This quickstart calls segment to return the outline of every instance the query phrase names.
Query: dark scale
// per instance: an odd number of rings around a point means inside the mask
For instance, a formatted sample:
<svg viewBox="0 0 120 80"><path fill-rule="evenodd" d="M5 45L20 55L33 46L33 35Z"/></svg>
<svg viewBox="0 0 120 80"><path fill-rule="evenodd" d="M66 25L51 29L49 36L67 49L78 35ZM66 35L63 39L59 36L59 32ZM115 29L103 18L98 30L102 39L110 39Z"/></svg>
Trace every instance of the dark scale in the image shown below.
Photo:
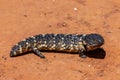
<svg viewBox="0 0 120 80"><path fill-rule="evenodd" d="M42 50L55 51L69 52L73 52L80 53L78 54L82 57L86 57L86 55L84 53L87 51L95 50L95 49L99 48L104 44L104 40L102 36L98 34L39 34L41 35L32 36L28 38L27 38L15 45L13 47L10 54L11 58L12 56L16 56L18 55L29 51L33 51L36 54L42 58L46 58L45 57L41 52Z"/></svg>

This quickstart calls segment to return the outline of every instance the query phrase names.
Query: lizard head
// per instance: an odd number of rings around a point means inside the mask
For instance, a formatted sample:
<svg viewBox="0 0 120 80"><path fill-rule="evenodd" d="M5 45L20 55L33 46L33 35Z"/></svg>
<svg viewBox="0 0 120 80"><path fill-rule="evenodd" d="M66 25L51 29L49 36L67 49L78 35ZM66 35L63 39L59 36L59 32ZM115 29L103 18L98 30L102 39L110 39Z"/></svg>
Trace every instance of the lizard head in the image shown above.
<svg viewBox="0 0 120 80"><path fill-rule="evenodd" d="M93 34L88 34L83 37L83 43L85 46L87 51L96 50L94 49L100 48L100 45L101 47L104 43L104 38L99 34L95 34L91 33Z"/></svg>

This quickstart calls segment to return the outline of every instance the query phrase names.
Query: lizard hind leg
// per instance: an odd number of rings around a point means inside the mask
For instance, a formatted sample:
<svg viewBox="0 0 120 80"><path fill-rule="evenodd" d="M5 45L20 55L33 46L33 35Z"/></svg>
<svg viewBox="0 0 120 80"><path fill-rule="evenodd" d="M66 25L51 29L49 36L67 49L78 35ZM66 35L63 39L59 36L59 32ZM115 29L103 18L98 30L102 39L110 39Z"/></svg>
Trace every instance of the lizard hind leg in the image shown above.
<svg viewBox="0 0 120 80"><path fill-rule="evenodd" d="M33 51L33 52L41 58L45 58L45 56L41 53L39 49L33 46L31 47Z"/></svg>

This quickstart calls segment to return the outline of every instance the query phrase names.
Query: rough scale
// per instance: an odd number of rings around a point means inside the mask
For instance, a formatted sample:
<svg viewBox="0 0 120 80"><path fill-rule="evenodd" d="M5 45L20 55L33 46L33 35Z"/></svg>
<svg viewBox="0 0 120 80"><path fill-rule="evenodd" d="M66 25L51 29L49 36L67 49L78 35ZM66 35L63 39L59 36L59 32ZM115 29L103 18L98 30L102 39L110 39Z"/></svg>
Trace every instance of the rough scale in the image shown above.
<svg viewBox="0 0 120 80"><path fill-rule="evenodd" d="M42 50L49 51L54 51L69 52L74 52L79 54L80 56L80 57L84 58L86 57L85 52L88 51L94 50L101 47L104 43L104 40L102 36L98 34L94 33L90 34L43 34L32 36L23 40L17 44L13 46L12 51L11 49L10 55L11 57L21 55L19 54L23 54L30 51L34 52L36 54L42 58L46 58L45 57L41 52Z"/></svg>

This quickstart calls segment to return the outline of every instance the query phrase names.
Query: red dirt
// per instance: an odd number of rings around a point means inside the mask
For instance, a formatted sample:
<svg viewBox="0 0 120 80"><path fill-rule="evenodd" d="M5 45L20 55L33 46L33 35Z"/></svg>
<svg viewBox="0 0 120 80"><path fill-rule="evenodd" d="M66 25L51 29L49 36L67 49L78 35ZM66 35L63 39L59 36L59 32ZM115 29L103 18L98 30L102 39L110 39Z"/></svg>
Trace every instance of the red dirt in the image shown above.
<svg viewBox="0 0 120 80"><path fill-rule="evenodd" d="M120 1L118 0L0 0L0 55L0 80L120 80ZM99 33L103 35L105 39L105 44L103 45L104 51L105 49L106 54L105 58L101 59L90 57L89 57L85 59L80 58L77 54L66 54L51 52L52 53L47 52L43 52L43 53L46 57L46 59L41 59L37 56L33 54L28 54L21 56L13 58L10 57L9 54L12 46L21 40L27 37L38 34L42 34L44 33L80 33L78 34L87 33Z"/></svg>

